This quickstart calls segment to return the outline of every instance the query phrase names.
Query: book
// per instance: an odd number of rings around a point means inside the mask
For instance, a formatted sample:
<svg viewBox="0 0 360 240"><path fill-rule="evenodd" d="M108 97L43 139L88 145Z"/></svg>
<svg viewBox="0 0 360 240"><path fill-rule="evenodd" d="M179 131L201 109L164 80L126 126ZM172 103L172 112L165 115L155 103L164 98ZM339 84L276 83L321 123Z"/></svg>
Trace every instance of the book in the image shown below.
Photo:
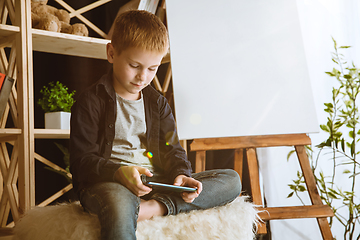
<svg viewBox="0 0 360 240"><path fill-rule="evenodd" d="M155 14L158 6L159 0L140 0L140 2L138 6L138 10L145 10L150 12L154 14Z"/></svg>
<svg viewBox="0 0 360 240"><path fill-rule="evenodd" d="M10 77L3 74L1 74L1 78L4 78L2 84L0 91L0 120L3 116L4 112L7 105L8 100L14 83L14 79Z"/></svg>
<svg viewBox="0 0 360 240"><path fill-rule="evenodd" d="M0 91L1 89L6 75L2 73L0 73Z"/></svg>

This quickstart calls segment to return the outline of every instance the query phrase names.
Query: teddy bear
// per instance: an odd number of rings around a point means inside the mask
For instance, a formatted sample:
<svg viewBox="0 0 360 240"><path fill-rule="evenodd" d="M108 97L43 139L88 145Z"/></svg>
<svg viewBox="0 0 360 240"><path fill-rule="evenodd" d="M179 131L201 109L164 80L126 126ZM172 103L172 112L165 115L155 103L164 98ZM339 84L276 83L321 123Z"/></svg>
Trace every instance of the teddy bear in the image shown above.
<svg viewBox="0 0 360 240"><path fill-rule="evenodd" d="M45 30L57 32L73 34L81 36L88 36L89 34L87 27L81 23L76 23L72 25L70 23L70 17L69 13L65 10L56 8L52 6L47 5L48 0L31 0L31 10L32 26L33 28Z"/></svg>

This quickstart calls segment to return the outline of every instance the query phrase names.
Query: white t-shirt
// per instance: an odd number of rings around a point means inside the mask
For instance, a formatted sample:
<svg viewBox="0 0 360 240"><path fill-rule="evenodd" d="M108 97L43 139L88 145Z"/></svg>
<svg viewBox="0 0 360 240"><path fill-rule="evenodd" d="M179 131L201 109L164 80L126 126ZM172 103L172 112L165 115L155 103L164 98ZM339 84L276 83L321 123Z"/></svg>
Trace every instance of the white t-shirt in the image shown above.
<svg viewBox="0 0 360 240"><path fill-rule="evenodd" d="M147 155L145 143L146 135L146 130L145 113L142 92L141 95L141 99L133 101L124 99L117 94L117 114L115 124L115 136L112 147L111 160L120 162L126 165L133 165L145 167L151 171L153 167L151 162Z"/></svg>

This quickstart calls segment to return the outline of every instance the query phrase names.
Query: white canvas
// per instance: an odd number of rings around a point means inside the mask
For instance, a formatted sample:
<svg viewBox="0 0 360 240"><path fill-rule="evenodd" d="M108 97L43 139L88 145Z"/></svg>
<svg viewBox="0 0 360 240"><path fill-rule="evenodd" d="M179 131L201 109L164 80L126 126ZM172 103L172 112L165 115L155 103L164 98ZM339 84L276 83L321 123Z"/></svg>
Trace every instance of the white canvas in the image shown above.
<svg viewBox="0 0 360 240"><path fill-rule="evenodd" d="M258 0L254 1L236 0L211 1L206 0L167 0L166 5L170 42L171 60L176 119L180 139L257 135L301 133L309 133L318 132L318 127L306 62L297 8L295 0Z"/></svg>

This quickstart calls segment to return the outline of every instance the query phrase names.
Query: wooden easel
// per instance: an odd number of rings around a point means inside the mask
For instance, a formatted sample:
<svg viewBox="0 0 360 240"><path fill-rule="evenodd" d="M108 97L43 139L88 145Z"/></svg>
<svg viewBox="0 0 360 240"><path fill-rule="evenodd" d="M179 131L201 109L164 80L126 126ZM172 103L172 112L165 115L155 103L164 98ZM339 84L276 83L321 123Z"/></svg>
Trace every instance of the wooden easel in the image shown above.
<svg viewBox="0 0 360 240"><path fill-rule="evenodd" d="M261 211L259 215L263 221L278 219L309 218L316 218L323 238L325 240L329 240L333 239L329 224L326 217L334 216L333 212L329 206L323 204L317 189L315 179L312 172L307 154L304 146L312 144L310 138L305 134L287 134L283 135L252 136L240 137L229 137L219 138L195 139L190 146L190 151L196 151L195 172L205 171L206 155L206 151L209 150L235 149L234 166L234 170L238 172L242 179L243 154L245 150L249 171L249 178L253 203L258 206L263 206L260 188L259 180L258 163L256 153L256 148L284 146L294 146L296 151L300 166L304 176L307 188L312 204L308 206L278 207L257 207ZM266 227L264 223L259 223L258 234L266 234ZM241 181L247 181L243 179Z"/></svg>

